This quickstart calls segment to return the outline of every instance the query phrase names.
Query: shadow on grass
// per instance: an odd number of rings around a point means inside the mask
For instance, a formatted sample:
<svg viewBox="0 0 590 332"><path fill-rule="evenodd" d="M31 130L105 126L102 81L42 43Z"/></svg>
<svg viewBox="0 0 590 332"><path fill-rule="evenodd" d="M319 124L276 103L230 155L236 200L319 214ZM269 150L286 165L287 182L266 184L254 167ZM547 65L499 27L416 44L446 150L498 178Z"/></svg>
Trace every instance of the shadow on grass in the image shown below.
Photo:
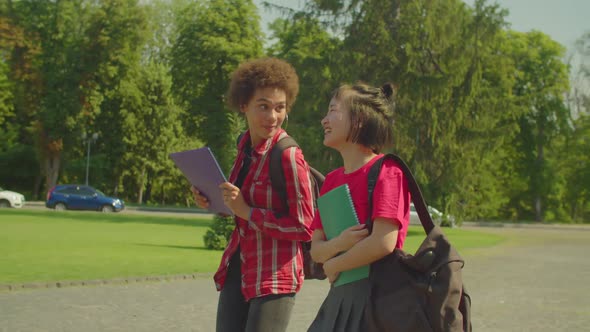
<svg viewBox="0 0 590 332"><path fill-rule="evenodd" d="M35 210L7 209L5 210L0 210L0 216L17 216L40 217L51 219L62 220L67 219L71 220L99 222L122 223L136 223L153 224L206 227L211 226L212 220L195 214L194 218L189 217L159 216L135 215L112 213L107 214L94 211L71 211Z"/></svg>
<svg viewBox="0 0 590 332"><path fill-rule="evenodd" d="M196 250L201 250L214 251L207 248L203 246L190 246L170 245L161 245L145 243L135 243L132 245L141 246L151 247L170 248L175 249Z"/></svg>

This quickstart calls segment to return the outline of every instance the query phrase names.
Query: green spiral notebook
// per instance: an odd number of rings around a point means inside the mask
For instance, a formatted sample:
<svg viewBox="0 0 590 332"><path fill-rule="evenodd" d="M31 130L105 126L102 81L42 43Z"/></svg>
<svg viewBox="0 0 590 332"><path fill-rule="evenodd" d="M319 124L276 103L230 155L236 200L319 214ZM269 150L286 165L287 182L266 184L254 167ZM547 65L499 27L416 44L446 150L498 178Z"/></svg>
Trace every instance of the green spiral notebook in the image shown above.
<svg viewBox="0 0 590 332"><path fill-rule="evenodd" d="M347 183L331 190L318 198L317 202L324 232L328 240L336 237L344 230L352 226L359 224L359 220L352 201L350 190ZM338 286L369 277L369 265L341 272L338 278L333 285Z"/></svg>

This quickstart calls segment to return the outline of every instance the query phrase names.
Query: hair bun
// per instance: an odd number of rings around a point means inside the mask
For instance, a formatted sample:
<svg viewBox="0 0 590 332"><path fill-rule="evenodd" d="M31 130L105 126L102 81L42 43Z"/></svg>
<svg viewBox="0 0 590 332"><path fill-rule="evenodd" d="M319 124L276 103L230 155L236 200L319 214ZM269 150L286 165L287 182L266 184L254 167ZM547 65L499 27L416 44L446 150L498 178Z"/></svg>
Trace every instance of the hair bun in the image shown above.
<svg viewBox="0 0 590 332"><path fill-rule="evenodd" d="M395 92L395 88L393 84L391 83L386 83L380 87L383 94L387 99L391 99L394 96Z"/></svg>

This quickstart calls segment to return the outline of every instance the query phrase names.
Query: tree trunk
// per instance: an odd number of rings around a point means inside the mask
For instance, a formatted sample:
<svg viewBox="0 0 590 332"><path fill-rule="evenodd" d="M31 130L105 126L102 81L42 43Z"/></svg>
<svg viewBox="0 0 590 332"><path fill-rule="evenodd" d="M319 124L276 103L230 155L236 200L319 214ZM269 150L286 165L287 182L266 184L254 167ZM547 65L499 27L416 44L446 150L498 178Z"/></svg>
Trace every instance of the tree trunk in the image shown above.
<svg viewBox="0 0 590 332"><path fill-rule="evenodd" d="M535 219L537 222L541 222L543 221L542 214L542 200L540 196L538 194L535 198L535 202L534 206L535 210Z"/></svg>
<svg viewBox="0 0 590 332"><path fill-rule="evenodd" d="M539 130L539 142L537 145L537 158L536 162L537 166L537 176L539 176L539 179L534 180L540 182L537 187L538 189L534 194L535 196L534 201L535 219L538 223L543 221L542 199L545 189L542 193L540 189L545 188L545 184L542 183L543 179L544 169L544 148L542 143L543 141L543 131L541 127Z"/></svg>
<svg viewBox="0 0 590 332"><path fill-rule="evenodd" d="M40 173L35 176L33 191L32 198L32 200L37 200L41 198L40 195L40 187L42 183L43 179ZM45 197L42 198L45 199Z"/></svg>
<svg viewBox="0 0 590 332"><path fill-rule="evenodd" d="M145 202L149 202L151 198L152 194L152 173L148 171L146 175L146 182L144 200Z"/></svg>
<svg viewBox="0 0 590 332"><path fill-rule="evenodd" d="M48 155L45 161L46 188L47 192L53 188L57 183L59 173L61 157L61 152L53 152Z"/></svg>
<svg viewBox="0 0 590 332"><path fill-rule="evenodd" d="M143 200L143 195L145 180L145 175L146 171L145 167L143 167L141 173L139 181L139 186L138 199L137 203L140 204L142 204Z"/></svg>

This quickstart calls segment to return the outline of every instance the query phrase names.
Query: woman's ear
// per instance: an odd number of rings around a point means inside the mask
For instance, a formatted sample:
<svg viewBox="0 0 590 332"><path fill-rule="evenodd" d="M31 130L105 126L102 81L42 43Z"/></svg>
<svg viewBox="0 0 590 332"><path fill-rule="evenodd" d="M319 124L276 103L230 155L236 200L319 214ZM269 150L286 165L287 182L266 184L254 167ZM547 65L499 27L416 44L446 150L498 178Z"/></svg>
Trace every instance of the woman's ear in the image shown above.
<svg viewBox="0 0 590 332"><path fill-rule="evenodd" d="M241 105L239 109L240 113L246 113L247 106L245 105Z"/></svg>

